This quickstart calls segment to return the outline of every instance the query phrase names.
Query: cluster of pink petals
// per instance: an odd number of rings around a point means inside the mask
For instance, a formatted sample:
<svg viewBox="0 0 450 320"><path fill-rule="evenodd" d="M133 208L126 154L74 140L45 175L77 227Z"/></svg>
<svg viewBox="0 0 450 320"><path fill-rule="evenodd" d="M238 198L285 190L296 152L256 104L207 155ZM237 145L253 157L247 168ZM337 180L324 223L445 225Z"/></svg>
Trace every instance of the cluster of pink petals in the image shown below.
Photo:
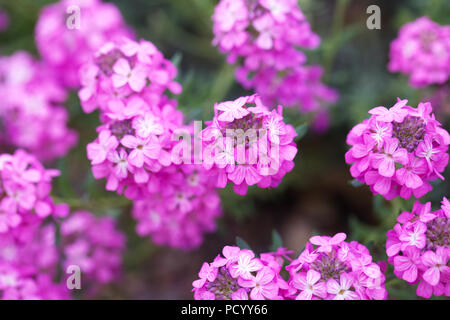
<svg viewBox="0 0 450 320"><path fill-rule="evenodd" d="M3 126L1 130L0 144L9 147L23 148L33 153L41 160L51 160L65 155L77 142L77 133L67 127L68 111L61 105L66 98L66 92L55 80L54 76L43 63L37 61L27 53L20 51L9 57L0 57L0 116Z"/></svg>
<svg viewBox="0 0 450 320"><path fill-rule="evenodd" d="M125 237L123 233L117 230L115 220L111 217L97 217L87 211L76 211L61 223L61 235L64 254L65 259L63 265L65 269L72 265L79 266L82 274L82 286L88 283L91 287L86 290L92 291L100 285L111 282L118 279L121 275L122 263L122 258L125 247Z"/></svg>
<svg viewBox="0 0 450 320"><path fill-rule="evenodd" d="M22 150L17 150L13 155L9 154L0 154L0 234L10 232L18 233L18 236L28 229L28 225L36 220L42 220L48 216L61 217L68 215L68 206L61 204L55 205L50 195L52 178L59 175L59 170L47 170L43 166L34 156L29 154Z"/></svg>
<svg viewBox="0 0 450 320"><path fill-rule="evenodd" d="M433 188L429 182L438 178L445 179L441 175L448 163L449 156L447 152L450 141L450 135L435 118L430 103L420 103L416 109L407 105L407 100L399 100L391 109L380 106L370 110L371 117L354 127L347 136L347 144L352 146L345 156L347 163L352 164L350 171L352 176L363 183L369 185L374 194L380 194L389 200L397 196L408 199L413 195L419 199Z"/></svg>
<svg viewBox="0 0 450 320"><path fill-rule="evenodd" d="M236 78L245 88L254 90L259 94L266 105L273 106L280 104L287 106L296 106L304 113L311 112L326 111L326 106L337 101L337 92L321 83L322 70L320 66L305 66L306 55L297 48L315 49L320 44L320 38L312 31L306 18L299 8L296 0L259 0L255 1L235 0L221 0L215 9L213 17L213 27L214 37L213 44L218 46L220 51L227 54L227 61L232 64L237 63Z"/></svg>
<svg viewBox="0 0 450 320"><path fill-rule="evenodd" d="M166 89L175 94L181 93L181 86L174 80L177 74L177 69L169 60L165 59L163 55L151 42L143 40L137 42L127 38L122 38L114 43L109 42L102 46L88 62L83 65L80 72L82 89L78 92L84 112L90 112L98 108L104 113L115 113L128 107L136 97L142 98L152 107L161 104Z"/></svg>
<svg viewBox="0 0 450 320"><path fill-rule="evenodd" d="M258 95L252 95L239 98L233 101L227 101L216 104L214 108L214 117L212 121L206 122L207 126L201 133L201 138L203 146L203 166L217 177L216 187L224 188L229 182L233 183L235 192L241 195L245 195L249 186L256 185L261 188L277 187L285 174L293 169L294 165L293 160L297 152L297 147L293 139L297 135L292 125L284 124L281 105L275 110L269 111Z"/></svg>
<svg viewBox="0 0 450 320"><path fill-rule="evenodd" d="M431 211L431 203L422 204L416 201L411 212L403 212L397 219L398 223L387 233L386 250L388 257L388 262L394 266L394 273L397 277L406 281L411 284L418 284L416 294L421 297L430 298L432 295L439 296L443 295L450 296L450 269L449 265L450 251L450 203L446 197L442 202L442 206L439 210Z"/></svg>
<svg viewBox="0 0 450 320"><path fill-rule="evenodd" d="M48 225L40 227L39 223L32 225L29 230L29 239L19 239L11 234L0 234L0 299L10 300L63 299L69 299L70 295L64 282L54 282L58 271L57 266L59 255L57 248L55 245L56 239L54 225Z"/></svg>
<svg viewBox="0 0 450 320"><path fill-rule="evenodd" d="M325 236L316 236L311 238L298 258L293 260L287 256L293 252L282 248L274 252L261 254L259 258L250 250L227 246L223 248L222 255L217 256L212 263L204 263L199 273L199 279L193 282L194 298L198 300L296 300L383 300L387 298L387 292L384 286L385 276L381 266L374 262L367 248L357 242L345 242L346 234L340 233L333 237ZM283 279L282 273L286 269L290 277L287 281ZM291 262L284 268L284 259Z"/></svg>
<svg viewBox="0 0 450 320"><path fill-rule="evenodd" d="M98 138L87 146L87 154L92 166L93 175L97 179L107 178L106 189L122 194L134 201L133 216L138 220L137 231L141 236L150 236L155 243L188 250L199 246L203 240L203 233L215 230L215 218L221 213L218 195L214 185L214 178L210 177L200 165L190 165L192 155L188 154L189 164L182 162L181 155L174 156L174 148L183 146L187 141L177 141L177 134L187 133L192 135L192 127L184 125L182 112L176 109L176 101L167 98L166 91L176 94L181 93L181 86L174 80L177 74L177 69L152 43L144 40L137 42L125 38L101 46L95 57L82 67L81 76L82 87L78 93L85 112L91 112L96 109L100 109L100 118L103 124L98 129Z"/></svg>
<svg viewBox="0 0 450 320"><path fill-rule="evenodd" d="M181 112L176 109L173 101L166 101L163 105L152 108L140 97L134 97L126 107L115 113L109 113L108 116L111 120L97 128L98 137L94 142L87 144L87 155L92 165L93 176L97 179L107 178L106 190L115 191L133 200L140 199L147 197L152 193L152 174L158 172L165 167L169 167L172 163L171 150L176 142L172 138L172 134L182 126L183 116Z"/></svg>
<svg viewBox="0 0 450 320"><path fill-rule="evenodd" d="M49 66L53 68L64 85L73 88L80 86L79 70L83 63L87 62L104 43L126 36L131 36L131 32L125 23L118 8L110 3L104 3L100 0L62 0L42 8L35 30L35 39L40 55ZM79 29L76 28L76 16L79 12Z"/></svg>
<svg viewBox="0 0 450 320"><path fill-rule="evenodd" d="M60 228L60 235L57 236L54 223L46 224L36 220L31 221L22 230L21 238L17 236L17 232L0 233L0 298L9 300L24 299L70 299L71 295L66 283L67 279L58 275L63 274L69 276L67 272L69 266L79 266L81 274L81 288L86 296L94 293L103 284L116 280L120 275L125 239L123 234L116 230L115 221L109 217L95 217L92 213L84 211L77 211L62 221Z"/></svg>
<svg viewBox="0 0 450 320"><path fill-rule="evenodd" d="M203 241L203 235L216 229L215 219L221 214L220 199L214 184L214 179L199 165L190 164L168 166L152 176L151 181L152 195L148 198L134 201L133 215L137 222L137 233L142 236L150 236L153 242L159 245L164 245L185 250L189 250L198 247Z"/></svg>
<svg viewBox="0 0 450 320"><path fill-rule="evenodd" d="M212 263L204 262L198 275L200 279L193 281L194 299L200 300L283 300L283 292L288 289L288 283L279 275L283 264L278 253L269 253L261 254L259 258L255 256L254 252L250 250L231 246L225 246L222 252L223 256L219 254Z"/></svg>
<svg viewBox="0 0 450 320"><path fill-rule="evenodd" d="M286 267L290 274L288 297L300 300L381 300L387 299L387 292L384 286L385 279L384 270L384 265L373 262L369 250L363 245L355 241L345 242L346 235L342 232L332 237L326 236L315 236L310 238L302 253Z"/></svg>
<svg viewBox="0 0 450 320"><path fill-rule="evenodd" d="M442 26L432 21L427 17L421 17L416 20L406 24L400 29L398 37L391 43L390 54L390 59L388 67L391 72L400 72L410 76L409 81L410 85L414 87L424 87L433 84L442 84L446 82L450 76L450 25Z"/></svg>

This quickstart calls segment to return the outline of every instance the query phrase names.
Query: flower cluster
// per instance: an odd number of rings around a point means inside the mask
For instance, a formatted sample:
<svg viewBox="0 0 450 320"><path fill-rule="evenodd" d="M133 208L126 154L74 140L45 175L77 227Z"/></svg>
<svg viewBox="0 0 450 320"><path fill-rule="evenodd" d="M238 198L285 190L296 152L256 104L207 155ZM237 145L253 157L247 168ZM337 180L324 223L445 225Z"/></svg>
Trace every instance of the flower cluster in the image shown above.
<svg viewBox="0 0 450 320"><path fill-rule="evenodd" d="M450 251L450 202L445 197L442 202L442 206L439 210L431 211L431 203L422 204L416 201L411 212L403 212L397 219L398 223L387 234L386 250L388 257L388 262L394 266L394 274L398 277L412 284L418 283L417 290L417 295L429 299L432 295L439 296L443 295L450 296L450 269L449 265Z"/></svg>
<svg viewBox="0 0 450 320"><path fill-rule="evenodd" d="M421 197L432 189L429 182L438 178L444 179L441 175L448 163L449 156L447 152L450 141L450 133L443 129L432 113L432 107L430 103L420 103L416 109L407 105L407 100L400 100L391 108L377 107L370 110L371 117L354 127L350 132L347 138L347 144L352 146L345 156L347 163L352 164L350 171L354 178L369 185L374 194L380 194L389 200L399 195L408 200L412 194L417 198Z"/></svg>
<svg viewBox="0 0 450 320"><path fill-rule="evenodd" d="M213 180L200 165L190 165L192 156L190 151L188 164L183 162L180 154L174 156L176 147L182 148L188 141L177 141L177 135L186 133L192 136L192 126L183 125L183 115L176 107L176 101L168 98L165 94L167 90L175 94L181 93L181 86L174 80L177 74L177 69L152 43L144 40L137 42L124 38L102 46L93 59L82 67L82 86L79 95L84 111L91 112L96 109L100 109L100 117L103 124L98 128L98 138L87 146L87 154L92 166L94 178L107 178L106 188L134 200L133 216L138 220L137 231L142 236L150 236L155 243L188 250L201 244L204 233L215 229L215 218L221 213L218 196Z"/></svg>
<svg viewBox="0 0 450 320"><path fill-rule="evenodd" d="M250 250L231 246L225 246L222 252L223 256L219 255L210 263L204 262L198 275L200 279L193 281L194 298L197 300L246 300L250 299L255 300L283 300L283 291L288 289L288 284L279 274L282 268L282 264L277 253L270 253L262 254L259 258L255 256L254 252Z"/></svg>
<svg viewBox="0 0 450 320"><path fill-rule="evenodd" d="M275 187L279 184L286 173L293 169L294 165L293 160L297 152L297 147L293 140L297 134L292 126L284 123L281 106L276 110L269 111L258 95L253 95L239 98L233 101L227 101L216 104L214 108L215 115L212 121L205 123L209 125L201 132L201 138L203 145L203 166L217 177L217 187L223 188L230 182L234 183L234 189L237 194L245 195L249 186L256 185L262 188Z"/></svg>
<svg viewBox="0 0 450 320"><path fill-rule="evenodd" d="M89 282L93 287L89 288L92 292L96 286L110 282L116 279L120 276L122 263L122 257L125 246L125 238L123 234L116 229L115 219L108 217L96 217L92 213L85 211L78 211L71 214L61 225L61 236L65 259L63 264L65 269L71 265L79 266L84 278L84 283Z"/></svg>
<svg viewBox="0 0 450 320"><path fill-rule="evenodd" d="M11 234L0 234L0 299L13 300L24 299L28 300L43 299L69 299L69 293L64 282L54 282L53 280L57 274L57 265L59 256L55 242L55 230L53 225L47 225L39 228L39 224L33 224L30 230L30 238L26 241L19 240Z"/></svg>
<svg viewBox="0 0 450 320"><path fill-rule="evenodd" d="M326 236L315 236L309 239L303 252L286 267L290 274L288 296L301 300L321 299L348 300L383 300L387 298L387 292L384 286L385 279L383 266L373 262L370 253L366 247L355 241L345 242L346 235L342 232L332 237Z"/></svg>
<svg viewBox="0 0 450 320"><path fill-rule="evenodd" d="M110 3L103 3L99 0L62 0L42 8L35 30L35 39L40 54L49 67L53 68L64 85L73 88L80 86L79 71L80 67L105 43L126 36L130 37L132 33L126 25L117 7Z"/></svg>
<svg viewBox="0 0 450 320"><path fill-rule="evenodd" d="M47 170L42 165L34 156L29 154L22 150L17 150L13 155L5 154L0 154L0 234L8 232L12 232L17 233L19 238L23 232L27 233L28 226L36 221L41 220L48 216L62 217L67 215L68 209L66 205L55 205L50 195L52 178L59 175L59 170Z"/></svg>
<svg viewBox="0 0 450 320"><path fill-rule="evenodd" d="M134 201L133 216L138 221L137 228L137 233L142 236L150 235L151 239L157 244L188 250L199 246L203 241L203 233L216 230L215 219L221 214L220 199L214 184L214 179L199 165L191 165L173 165L165 168L152 176L151 181L152 194L150 198Z"/></svg>
<svg viewBox="0 0 450 320"><path fill-rule="evenodd" d="M280 247L276 252L261 254L258 259L251 250L227 246L222 251L223 256L218 255L212 263L204 263L199 273L199 279L193 282L194 299L203 300L217 299L234 300L250 299L257 300L312 300L324 299L347 300L382 300L387 298L387 292L384 286L384 265L374 263L368 249L357 242L345 242L346 234L340 233L333 237L323 236L316 236L311 238L298 258L293 260L288 255L293 252ZM288 282L281 275L285 260L291 261L285 268L289 274Z"/></svg>
<svg viewBox="0 0 450 320"><path fill-rule="evenodd" d="M151 186L151 174L158 172L164 167L172 165L171 149L176 142L172 138L173 133L182 126L183 116L181 112L176 109L173 101L166 101L163 105L152 108L140 97L134 97L126 107L115 113L110 113L109 117L114 119L96 129L99 133L98 138L87 146L87 154L92 166L94 177L98 179L107 178L106 190L125 194L129 198L134 200L147 197L152 193Z"/></svg>
<svg viewBox="0 0 450 320"><path fill-rule="evenodd" d="M0 145L23 148L33 153L41 160L51 160L65 155L77 142L77 133L67 127L68 111L61 105L66 97L66 92L55 80L54 76L43 63L36 61L27 53L20 51L9 57L0 57L0 119L2 123Z"/></svg>
<svg viewBox="0 0 450 320"><path fill-rule="evenodd" d="M165 59L163 55L151 42L143 40L137 42L127 38L123 38L114 42L109 42L104 45L96 52L94 57L82 66L80 74L82 87L78 94L84 111L89 113L98 108L105 114L116 113L127 108L137 96L142 98L152 107L161 104L165 97L164 92L168 90L177 95L181 92L181 86L173 80L177 74L177 69L169 60Z"/></svg>
<svg viewBox="0 0 450 320"><path fill-rule="evenodd" d="M390 54L390 59L388 67L391 72L400 72L410 76L409 81L412 87L424 87L433 84L443 84L450 76L450 26L441 26L431 20L427 17L420 17L416 21L405 24L400 30L398 38L391 43Z"/></svg>
<svg viewBox="0 0 450 320"><path fill-rule="evenodd" d="M255 1L235 0L221 0L215 9L213 17L213 27L214 37L213 44L218 46L220 51L228 55L227 61L233 64L237 62L239 66L236 71L236 78L245 88L254 90L259 94L266 105L274 106L278 103L287 106L298 106L301 112L323 111L327 105L336 101L337 93L320 82L322 71L321 66L305 67L306 55L297 48L315 49L319 44L321 39L312 30L305 16L295 0L259 0Z"/></svg>

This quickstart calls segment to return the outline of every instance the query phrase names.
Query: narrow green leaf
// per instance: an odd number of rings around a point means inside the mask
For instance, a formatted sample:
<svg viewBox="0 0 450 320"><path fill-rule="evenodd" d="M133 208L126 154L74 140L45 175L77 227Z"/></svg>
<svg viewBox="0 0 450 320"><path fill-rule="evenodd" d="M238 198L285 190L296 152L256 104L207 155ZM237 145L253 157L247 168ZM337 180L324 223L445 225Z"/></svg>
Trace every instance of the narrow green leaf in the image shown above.
<svg viewBox="0 0 450 320"><path fill-rule="evenodd" d="M241 249L247 249L251 250L251 249L249 245L246 241L239 237L236 237L236 242L237 246Z"/></svg>
<svg viewBox="0 0 450 320"><path fill-rule="evenodd" d="M295 136L295 141L297 141L303 138L307 132L308 128L308 126L307 122L296 127L295 130L297 134L296 138Z"/></svg>
<svg viewBox="0 0 450 320"><path fill-rule="evenodd" d="M351 186L352 186L356 188L361 186L363 185L359 180L355 179L352 180L348 182Z"/></svg>
<svg viewBox="0 0 450 320"><path fill-rule="evenodd" d="M282 239L279 233L275 230L273 230L272 233L272 240L271 251L276 251L278 248L283 247Z"/></svg>

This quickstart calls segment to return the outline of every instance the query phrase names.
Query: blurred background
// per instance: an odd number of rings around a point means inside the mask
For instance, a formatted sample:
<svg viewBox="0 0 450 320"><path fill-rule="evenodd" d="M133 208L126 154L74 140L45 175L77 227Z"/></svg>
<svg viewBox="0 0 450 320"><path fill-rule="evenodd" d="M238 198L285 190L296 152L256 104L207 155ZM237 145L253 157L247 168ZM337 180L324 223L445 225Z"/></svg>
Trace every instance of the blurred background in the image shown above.
<svg viewBox="0 0 450 320"><path fill-rule="evenodd" d="M425 15L440 24L450 24L450 0L398 0L394 1L354 0L300 0L299 4L311 24L312 28L322 39L320 47L307 53L309 61L325 67L324 82L339 91L340 98L331 110L331 126L328 131L320 134L309 130L300 141L295 169L286 176L277 189L251 189L245 197L238 196L229 188L220 191L225 215L218 221L217 232L208 235L200 248L190 252L155 246L148 238L139 238L134 231L135 223L129 213L131 206L129 200L104 190L104 181L94 181L86 155L86 144L95 139L98 113L86 114L82 112L76 93L71 94L66 104L70 114L70 126L80 132L79 144L65 157L47 165L63 171L53 188L56 200L70 203L72 209L85 208L99 215L112 215L119 219L121 228L127 235L127 250L124 262L124 274L120 282L105 287L99 297L118 299L192 299L191 285L204 261L212 261L224 245L235 245L237 236L243 239L258 253L268 251L272 243L272 234L275 229L281 236L284 246L299 253L309 237L315 234L331 234L346 231L349 239L360 241L370 249L376 260L385 260L385 233L394 223L397 214L404 209L410 209L414 200L395 200L388 202L379 197L373 197L368 188L354 183L344 160L346 135L353 126L367 117L367 110L377 106L391 107L398 97L407 99L412 106L429 99L434 89L414 90L408 85L406 76L389 73L387 69L389 46L401 25ZM128 24L136 30L138 37L152 41L179 69L178 79L184 87L178 104L188 119L208 120L212 117L214 103L248 94L234 79L234 68L225 62L225 58L212 44L211 17L217 0L117 0L112 2L118 6ZM0 0L0 7L9 13L10 27L0 34L0 55L9 55L18 50L25 50L37 55L34 39L34 28L41 8L52 1L42 0ZM388 288L391 298L415 298L415 288L407 286L404 281L393 281ZM421 200L433 202L435 209L444 195L449 196L449 181L440 181L434 184L434 190ZM381 30L368 30L366 8L374 3L381 8ZM435 107L438 119L449 129L450 100ZM294 110L288 113L287 121L295 126L307 121ZM444 176L450 177L448 167Z"/></svg>

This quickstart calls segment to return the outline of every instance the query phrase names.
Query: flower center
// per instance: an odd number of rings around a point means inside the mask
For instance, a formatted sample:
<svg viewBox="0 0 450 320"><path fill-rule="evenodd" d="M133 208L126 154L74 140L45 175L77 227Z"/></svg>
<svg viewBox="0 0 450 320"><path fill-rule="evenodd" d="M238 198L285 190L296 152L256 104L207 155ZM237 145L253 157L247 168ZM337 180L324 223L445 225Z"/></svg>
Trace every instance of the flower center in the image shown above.
<svg viewBox="0 0 450 320"><path fill-rule="evenodd" d="M231 300L231 296L233 292L237 291L240 287L237 282L237 279L232 278L230 274L226 268L221 267L215 280L212 282L206 284L206 288L211 292L215 294L217 300Z"/></svg>
<svg viewBox="0 0 450 320"><path fill-rule="evenodd" d="M419 143L423 140L425 133L425 124L422 118L412 116L407 116L402 123L393 123L393 136L399 140L399 146L406 149L409 152L413 152L417 147Z"/></svg>
<svg viewBox="0 0 450 320"><path fill-rule="evenodd" d="M427 223L427 230L426 234L427 240L427 249L435 249L440 246L441 247L446 247L450 246L450 235L449 237L450 229L450 223L449 219L443 217L439 217Z"/></svg>
<svg viewBox="0 0 450 320"><path fill-rule="evenodd" d="M99 67L100 71L100 72L109 77L113 74L113 67L117 60L120 58L124 57L124 56L118 49L114 49L114 50L106 54L102 55L97 58L95 62L98 67Z"/></svg>
<svg viewBox="0 0 450 320"><path fill-rule="evenodd" d="M336 280L339 280L341 273L348 271L348 267L342 262L337 258L331 255L323 254L319 259L314 262L311 266L312 269L321 273L321 279L325 281L332 278Z"/></svg>
<svg viewBox="0 0 450 320"><path fill-rule="evenodd" d="M112 134L118 138L119 140L123 138L126 135L134 135L136 131L132 128L132 124L130 120L125 120L123 121L117 121L111 124L110 129Z"/></svg>

